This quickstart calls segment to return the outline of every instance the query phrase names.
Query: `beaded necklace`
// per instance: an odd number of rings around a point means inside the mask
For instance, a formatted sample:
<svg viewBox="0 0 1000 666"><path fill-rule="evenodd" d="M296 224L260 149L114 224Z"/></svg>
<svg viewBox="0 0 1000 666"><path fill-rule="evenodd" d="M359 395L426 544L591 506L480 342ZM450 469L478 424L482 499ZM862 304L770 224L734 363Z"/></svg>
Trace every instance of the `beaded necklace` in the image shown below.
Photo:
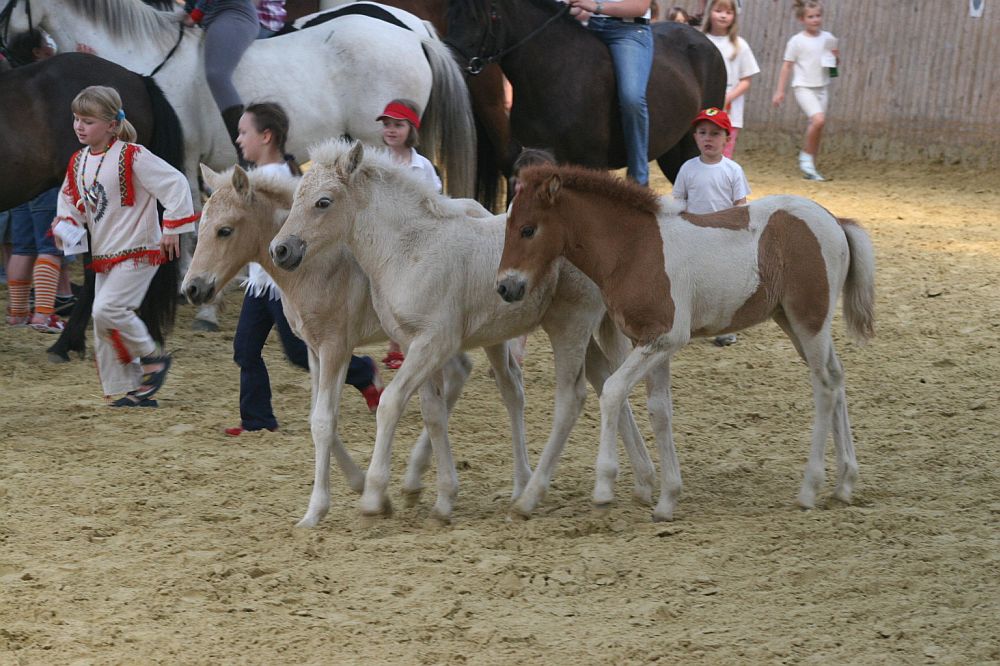
<svg viewBox="0 0 1000 666"><path fill-rule="evenodd" d="M99 200L98 177L105 158L110 150L113 140L102 153L95 173L91 185L87 187L84 180L87 161L91 153L90 149L86 150L80 173L81 184L84 198L92 208L96 208Z"/></svg>

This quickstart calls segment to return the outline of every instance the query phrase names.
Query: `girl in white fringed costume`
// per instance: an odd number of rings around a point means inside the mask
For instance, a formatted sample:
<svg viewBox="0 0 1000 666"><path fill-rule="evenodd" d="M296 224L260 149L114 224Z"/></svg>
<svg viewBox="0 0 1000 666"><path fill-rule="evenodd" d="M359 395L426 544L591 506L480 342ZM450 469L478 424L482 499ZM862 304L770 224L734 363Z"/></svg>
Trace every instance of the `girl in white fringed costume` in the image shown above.
<svg viewBox="0 0 1000 666"><path fill-rule="evenodd" d="M60 194L55 225L61 221L88 228L96 282L93 311L97 368L105 395L126 394L110 404L117 407L157 406L152 397L162 386L172 359L157 348L145 325L136 313L159 265L178 256L179 234L193 231L196 218L186 177L143 146L133 143L137 132L125 116L120 96L113 88L92 85L79 93L72 103L74 132L85 147L72 156ZM157 200L165 207L162 232L157 213Z"/></svg>

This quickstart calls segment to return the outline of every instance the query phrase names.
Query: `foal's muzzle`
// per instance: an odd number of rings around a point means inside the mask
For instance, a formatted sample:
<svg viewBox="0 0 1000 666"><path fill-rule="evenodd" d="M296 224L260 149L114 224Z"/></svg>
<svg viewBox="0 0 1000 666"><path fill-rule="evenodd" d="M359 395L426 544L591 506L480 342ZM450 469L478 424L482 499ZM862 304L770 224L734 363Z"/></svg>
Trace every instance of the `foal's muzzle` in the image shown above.
<svg viewBox="0 0 1000 666"><path fill-rule="evenodd" d="M292 271L296 269L301 263L304 257L306 249L306 243L298 237L293 235L288 237L280 242L272 243L270 250L270 255L277 266L285 270Z"/></svg>
<svg viewBox="0 0 1000 666"><path fill-rule="evenodd" d="M498 280L496 289L499 295L508 303L515 302L522 300L525 294L526 288L526 284L525 280L515 277L509 276Z"/></svg>
<svg viewBox="0 0 1000 666"><path fill-rule="evenodd" d="M188 281L183 290L184 294L190 303L194 305L200 305L210 301L215 294L215 287L214 283L210 283L202 277L197 277Z"/></svg>

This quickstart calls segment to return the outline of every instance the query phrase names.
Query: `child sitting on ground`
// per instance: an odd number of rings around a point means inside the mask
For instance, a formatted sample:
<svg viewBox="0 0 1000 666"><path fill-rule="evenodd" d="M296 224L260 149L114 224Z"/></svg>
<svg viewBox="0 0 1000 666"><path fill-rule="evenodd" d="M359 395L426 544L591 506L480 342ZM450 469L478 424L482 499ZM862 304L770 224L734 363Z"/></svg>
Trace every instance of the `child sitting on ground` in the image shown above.
<svg viewBox="0 0 1000 666"><path fill-rule="evenodd" d="M701 111L693 122L694 138L701 156L690 159L681 166L674 184L673 198L683 204L688 213L703 214L746 204L750 188L741 166L722 154L728 141L731 128L730 120L725 111L713 107ZM718 346L727 346L736 342L735 334L718 335L713 342Z"/></svg>

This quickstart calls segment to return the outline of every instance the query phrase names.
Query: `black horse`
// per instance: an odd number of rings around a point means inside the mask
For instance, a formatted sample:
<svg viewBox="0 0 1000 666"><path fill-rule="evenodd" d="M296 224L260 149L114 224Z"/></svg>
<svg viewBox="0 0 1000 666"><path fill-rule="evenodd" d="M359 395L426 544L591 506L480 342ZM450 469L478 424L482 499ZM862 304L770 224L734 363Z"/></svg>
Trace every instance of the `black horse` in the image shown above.
<svg viewBox="0 0 1000 666"><path fill-rule="evenodd" d="M96 56L78 53L68 53L0 74L0 136L5 147L4 159L0 161L0 210L5 210L30 200L38 194L62 183L70 157L81 146L72 129L71 101L83 88L93 85L107 85L120 92L129 119L136 128L139 142L178 169L183 169L183 136L178 118L154 81ZM153 338L162 345L175 319L178 272L177 261L161 265L138 312ZM69 360L69 351L83 353L93 298L94 276L88 269L83 292L64 331L48 351L52 360ZM91 261L88 253L84 262Z"/></svg>
<svg viewBox="0 0 1000 666"><path fill-rule="evenodd" d="M497 61L515 89L510 121L513 140L523 146L551 148L559 161L597 168L621 168L627 164L611 56L604 44L569 14L566 5L550 0L451 0L448 12L448 43L465 58L471 71ZM701 32L681 23L666 22L654 24L655 56L647 93L650 118L649 157L657 162L666 177L672 181L683 162L699 154L689 130L691 122L701 109L724 104L726 69L719 51Z"/></svg>

